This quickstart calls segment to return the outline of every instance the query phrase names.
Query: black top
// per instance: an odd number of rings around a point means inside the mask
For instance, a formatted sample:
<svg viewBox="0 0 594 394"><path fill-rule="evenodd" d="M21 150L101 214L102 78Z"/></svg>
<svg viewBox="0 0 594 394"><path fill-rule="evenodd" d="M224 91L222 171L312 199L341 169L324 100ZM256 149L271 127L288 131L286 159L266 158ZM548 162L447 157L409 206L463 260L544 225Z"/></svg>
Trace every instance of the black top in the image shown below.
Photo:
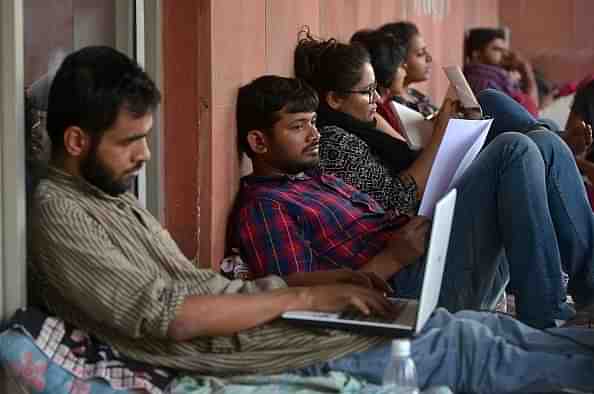
<svg viewBox="0 0 594 394"><path fill-rule="evenodd" d="M410 149L405 142L392 137L377 129L373 122L361 122L347 114L322 107L318 112L318 125L321 133L320 148L320 165L323 171L336 175L348 183L371 196L387 210L392 210L396 209L401 213L412 215L416 213L420 199L417 186L413 178L402 171L409 167L416 158L418 153Z"/></svg>

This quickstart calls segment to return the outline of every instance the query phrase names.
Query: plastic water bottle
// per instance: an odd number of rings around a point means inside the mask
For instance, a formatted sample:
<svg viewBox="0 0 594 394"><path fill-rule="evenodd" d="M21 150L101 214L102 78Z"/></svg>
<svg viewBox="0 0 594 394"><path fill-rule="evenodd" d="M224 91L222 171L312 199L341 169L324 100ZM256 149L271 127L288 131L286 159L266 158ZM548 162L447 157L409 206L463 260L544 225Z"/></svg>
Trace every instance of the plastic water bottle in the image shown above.
<svg viewBox="0 0 594 394"><path fill-rule="evenodd" d="M394 393L403 394L417 394L420 392L418 384L416 369L414 361L411 356L411 344L410 340L394 340L392 343L392 352L391 359L384 372L383 381L383 386L394 386Z"/></svg>

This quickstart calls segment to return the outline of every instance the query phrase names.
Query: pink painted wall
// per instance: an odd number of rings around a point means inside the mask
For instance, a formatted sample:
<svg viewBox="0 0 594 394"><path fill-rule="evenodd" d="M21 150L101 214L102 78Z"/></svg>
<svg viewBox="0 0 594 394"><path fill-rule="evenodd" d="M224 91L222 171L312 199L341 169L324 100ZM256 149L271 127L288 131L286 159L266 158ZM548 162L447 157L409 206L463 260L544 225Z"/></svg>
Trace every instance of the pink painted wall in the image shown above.
<svg viewBox="0 0 594 394"><path fill-rule="evenodd" d="M165 224L183 252L190 257L196 255L199 245L199 198L200 194L199 169L199 139L200 133L199 76L208 72L203 69L203 63L208 63L207 59L199 60L199 36L196 29L199 25L199 14L194 0L178 0L163 2L163 66L164 70L163 85L163 141L165 199Z"/></svg>
<svg viewBox="0 0 594 394"><path fill-rule="evenodd" d="M594 23L594 0L500 0L500 10L501 24L511 28L511 47L520 51L544 71L546 76L557 82L579 79L590 73L594 73Z"/></svg>
<svg viewBox="0 0 594 394"><path fill-rule="evenodd" d="M211 88L200 90L199 96L206 109L202 116L209 121L200 127L200 187L192 195L200 201L199 216L199 265L216 267L223 254L227 216L238 186L241 167L236 155L235 102L238 87L261 75L268 73L292 76L293 51L301 25L309 25L313 33L326 37L332 36L346 41L355 30L367 27L376 27L386 22L407 19L417 22L434 55L434 78L422 88L429 92L438 102L445 93L446 83L439 67L446 64L461 64L463 32L467 27L498 24L498 0L373 0L249 0L218 0L209 2L210 6L208 10L212 27L209 33L202 33L211 52L210 73ZM181 237L180 232L172 231L174 237ZM189 111L199 106L188 105ZM168 188L167 194L178 192ZM176 206L172 209L193 209ZM172 62L183 61L179 56ZM198 63L207 62L203 57ZM167 146L166 151L175 148Z"/></svg>

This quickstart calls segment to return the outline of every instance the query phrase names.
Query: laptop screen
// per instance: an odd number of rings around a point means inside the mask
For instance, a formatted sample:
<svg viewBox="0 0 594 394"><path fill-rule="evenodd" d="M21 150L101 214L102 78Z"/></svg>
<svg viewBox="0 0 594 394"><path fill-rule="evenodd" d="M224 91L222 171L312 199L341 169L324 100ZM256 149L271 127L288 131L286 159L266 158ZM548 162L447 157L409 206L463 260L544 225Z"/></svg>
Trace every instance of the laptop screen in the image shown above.
<svg viewBox="0 0 594 394"><path fill-rule="evenodd" d="M419 307L415 332L420 332L438 304L450 235L455 207L457 192L454 188L436 204L436 206L430 237L430 242L427 254L425 271L419 303Z"/></svg>

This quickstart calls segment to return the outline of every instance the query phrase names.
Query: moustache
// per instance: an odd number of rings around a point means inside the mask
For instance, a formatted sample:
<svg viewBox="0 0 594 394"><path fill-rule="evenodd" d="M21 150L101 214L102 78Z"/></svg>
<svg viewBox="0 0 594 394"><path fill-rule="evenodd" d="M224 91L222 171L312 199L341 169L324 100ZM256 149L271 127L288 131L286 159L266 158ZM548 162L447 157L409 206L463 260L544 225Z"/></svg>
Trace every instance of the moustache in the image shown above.
<svg viewBox="0 0 594 394"><path fill-rule="evenodd" d="M133 174L140 171L143 167L144 166L144 162L141 163L137 165L132 169L126 172L128 174Z"/></svg>

